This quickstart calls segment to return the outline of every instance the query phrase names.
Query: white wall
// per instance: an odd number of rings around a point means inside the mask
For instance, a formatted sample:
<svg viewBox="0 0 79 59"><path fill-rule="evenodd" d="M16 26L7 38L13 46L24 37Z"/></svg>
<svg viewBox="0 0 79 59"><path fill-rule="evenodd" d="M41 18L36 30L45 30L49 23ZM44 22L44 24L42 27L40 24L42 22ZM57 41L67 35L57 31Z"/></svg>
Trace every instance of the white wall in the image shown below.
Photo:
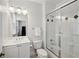
<svg viewBox="0 0 79 59"><path fill-rule="evenodd" d="M0 11L0 54L2 50L2 13Z"/></svg>
<svg viewBox="0 0 79 59"><path fill-rule="evenodd" d="M58 4L63 1L65 0L46 0L46 14L50 13L50 12L54 10L52 9L55 9L57 4Z"/></svg>
<svg viewBox="0 0 79 59"><path fill-rule="evenodd" d="M3 38L3 33L4 35L3 30L4 32L3 28L4 22L3 24L4 18L3 14L4 16L4 14L2 6L3 6L7 5L5 4L6 0L0 0L0 54L2 52L2 48Z"/></svg>
<svg viewBox="0 0 79 59"><path fill-rule="evenodd" d="M36 2L42 4L46 1L44 0L28 0L31 1Z"/></svg>

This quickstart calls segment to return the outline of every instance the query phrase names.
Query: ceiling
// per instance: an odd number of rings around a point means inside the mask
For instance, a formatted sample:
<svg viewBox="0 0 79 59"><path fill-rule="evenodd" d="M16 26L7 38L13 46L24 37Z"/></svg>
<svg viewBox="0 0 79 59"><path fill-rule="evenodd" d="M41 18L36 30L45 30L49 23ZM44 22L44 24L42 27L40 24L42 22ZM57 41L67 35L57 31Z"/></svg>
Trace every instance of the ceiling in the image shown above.
<svg viewBox="0 0 79 59"><path fill-rule="evenodd" d="M55 4L60 2L61 1L63 0L23 0L26 1L30 1L34 2L39 3L41 4L47 2L45 3L50 3ZM13 1L15 0L11 0ZM0 1L1 1L2 0L0 0Z"/></svg>
<svg viewBox="0 0 79 59"><path fill-rule="evenodd" d="M65 0L47 0L45 1L46 3L46 14L50 13L50 12L54 10L52 9L55 9L58 4L63 1Z"/></svg>
<svg viewBox="0 0 79 59"><path fill-rule="evenodd" d="M45 2L45 0L29 0L37 3L41 3L41 4Z"/></svg>
<svg viewBox="0 0 79 59"><path fill-rule="evenodd" d="M29 0L34 2L41 3L47 2L50 3L55 3L53 4L61 2L63 0Z"/></svg>
<svg viewBox="0 0 79 59"><path fill-rule="evenodd" d="M58 4L63 1L66 1L64 0L28 0L31 1L42 4L42 3L46 3L46 13L48 13L53 10L56 6Z"/></svg>

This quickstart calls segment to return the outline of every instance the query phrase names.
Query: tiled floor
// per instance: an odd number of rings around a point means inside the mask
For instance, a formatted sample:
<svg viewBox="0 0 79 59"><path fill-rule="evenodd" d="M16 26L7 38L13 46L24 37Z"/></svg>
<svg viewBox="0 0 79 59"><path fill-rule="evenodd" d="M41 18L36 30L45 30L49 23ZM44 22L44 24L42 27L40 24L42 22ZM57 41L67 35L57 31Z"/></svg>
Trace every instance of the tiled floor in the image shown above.
<svg viewBox="0 0 79 59"><path fill-rule="evenodd" d="M35 55L31 56L31 58L38 58L36 57L38 56Z"/></svg>

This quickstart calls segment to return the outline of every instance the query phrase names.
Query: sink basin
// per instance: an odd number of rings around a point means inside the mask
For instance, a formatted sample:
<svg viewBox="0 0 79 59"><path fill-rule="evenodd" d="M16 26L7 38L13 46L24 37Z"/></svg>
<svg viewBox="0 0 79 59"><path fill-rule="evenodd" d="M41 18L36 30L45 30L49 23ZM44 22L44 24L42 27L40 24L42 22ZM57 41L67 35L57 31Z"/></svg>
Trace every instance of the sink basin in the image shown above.
<svg viewBox="0 0 79 59"><path fill-rule="evenodd" d="M4 46L14 45L24 43L29 43L31 41L27 38L29 37L12 37L14 38L9 38L9 40L6 40L3 45Z"/></svg>

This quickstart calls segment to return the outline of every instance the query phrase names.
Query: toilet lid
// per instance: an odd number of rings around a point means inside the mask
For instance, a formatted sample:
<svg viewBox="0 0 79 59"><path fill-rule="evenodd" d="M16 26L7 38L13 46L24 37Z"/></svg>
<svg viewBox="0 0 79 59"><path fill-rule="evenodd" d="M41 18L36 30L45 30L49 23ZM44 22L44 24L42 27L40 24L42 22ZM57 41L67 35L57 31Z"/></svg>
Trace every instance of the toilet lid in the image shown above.
<svg viewBox="0 0 79 59"><path fill-rule="evenodd" d="M47 52L43 49L38 49L37 51L38 55L45 56L47 56Z"/></svg>

